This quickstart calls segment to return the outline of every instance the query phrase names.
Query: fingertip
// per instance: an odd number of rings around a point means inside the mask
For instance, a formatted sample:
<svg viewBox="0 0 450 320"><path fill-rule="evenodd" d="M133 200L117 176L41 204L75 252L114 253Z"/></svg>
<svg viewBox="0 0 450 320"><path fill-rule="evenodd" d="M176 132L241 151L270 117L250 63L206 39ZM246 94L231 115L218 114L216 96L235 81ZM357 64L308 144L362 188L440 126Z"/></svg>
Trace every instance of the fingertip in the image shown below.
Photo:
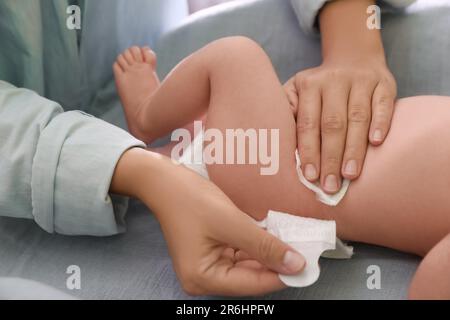
<svg viewBox="0 0 450 320"><path fill-rule="evenodd" d="M384 135L382 130L380 129L375 129L371 135L370 137L370 141L372 145L377 146L381 145L384 141L385 139L385 135Z"/></svg>
<svg viewBox="0 0 450 320"><path fill-rule="evenodd" d="M283 258L283 266L281 272L282 273L287 275L300 273L304 269L306 265L306 261L304 257L299 253L291 249L287 251L286 252Z"/></svg>
<svg viewBox="0 0 450 320"><path fill-rule="evenodd" d="M335 194L340 190L342 183L342 179L340 173L339 175L335 174L328 174L323 180L321 184L322 184L322 188L324 192L330 195L334 195Z"/></svg>
<svg viewBox="0 0 450 320"><path fill-rule="evenodd" d="M354 180L359 177L360 173L360 167L357 161L355 160L351 160L351 159L343 162L342 172L341 173L344 179L350 180Z"/></svg>
<svg viewBox="0 0 450 320"><path fill-rule="evenodd" d="M370 142L372 146L377 147L382 145L383 141L374 141L370 140L372 141Z"/></svg>
<svg viewBox="0 0 450 320"><path fill-rule="evenodd" d="M359 174L355 175L348 175L344 173L342 173L344 179L351 181L353 181L359 178L360 175Z"/></svg>
<svg viewBox="0 0 450 320"><path fill-rule="evenodd" d="M318 170L317 170L315 165L311 164L307 164L304 168L303 173L306 179L310 182L315 182L317 181L319 177Z"/></svg>

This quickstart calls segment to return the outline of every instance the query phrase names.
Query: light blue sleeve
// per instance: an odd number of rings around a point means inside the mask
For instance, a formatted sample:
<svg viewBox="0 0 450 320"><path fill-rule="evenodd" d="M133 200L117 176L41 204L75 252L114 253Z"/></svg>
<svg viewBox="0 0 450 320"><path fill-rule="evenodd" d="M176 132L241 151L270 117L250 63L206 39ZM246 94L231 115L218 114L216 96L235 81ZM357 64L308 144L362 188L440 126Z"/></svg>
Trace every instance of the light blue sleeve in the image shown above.
<svg viewBox="0 0 450 320"><path fill-rule="evenodd" d="M298 18L299 23L302 29L308 34L313 34L318 31L316 24L317 18L319 12L326 3L333 0L291 0L292 5L295 12ZM395 8L403 8L408 6L417 0L385 0L383 1L378 1L380 5L389 5Z"/></svg>
<svg viewBox="0 0 450 320"><path fill-rule="evenodd" d="M123 153L133 147L144 147L143 143L135 139L125 131L96 118L78 111L64 112L61 106L56 103L41 97L32 91L18 88L1 81L0 83L0 215L12 217L34 219L38 225L48 232L69 235L107 236L125 231L124 217L127 209L127 198L109 195L110 183L117 163Z"/></svg>

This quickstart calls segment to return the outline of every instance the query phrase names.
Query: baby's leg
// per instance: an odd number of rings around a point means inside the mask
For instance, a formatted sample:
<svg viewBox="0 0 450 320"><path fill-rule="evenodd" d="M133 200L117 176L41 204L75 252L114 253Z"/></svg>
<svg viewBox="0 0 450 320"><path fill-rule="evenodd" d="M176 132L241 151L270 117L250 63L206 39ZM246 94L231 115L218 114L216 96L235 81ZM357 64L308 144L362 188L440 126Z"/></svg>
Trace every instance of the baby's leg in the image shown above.
<svg viewBox="0 0 450 320"><path fill-rule="evenodd" d="M208 112L207 128L218 128L222 133L227 129L279 129L279 172L273 176L261 176L261 163L254 165L214 165L207 167L211 178L235 203L240 209L258 219L263 219L269 209L305 216L336 220L339 235L346 239L376 244L424 255L449 232L450 184L450 172L447 167L450 156L449 136L450 99L441 97L425 97L405 99L397 103L393 124L387 140L381 147L369 149L364 170L360 178L352 184L347 195L339 206L331 208L317 202L313 193L300 184L296 174L294 152L296 147L295 122L285 95L268 58L258 45L244 38L229 38L214 42L186 59L172 72L144 106L138 120L140 129L153 139L160 137Z"/></svg>
<svg viewBox="0 0 450 320"><path fill-rule="evenodd" d="M272 97L274 89L283 100L283 104L287 101L283 94L281 85L277 79L269 60L261 48L255 43L249 39L241 37L230 37L213 42L185 59L177 66L171 72L160 86L155 90L149 87L145 91L141 88L135 89L128 85L126 92L132 92L138 101L130 101L131 97L122 100L126 111L131 108L137 109L134 113L140 115L133 117L133 111L126 114L134 118L133 122L153 140L168 134L173 130L184 126L205 114L214 98L225 94L230 97L228 103L244 105L249 103L253 105L258 105L268 96ZM256 94L251 96L251 101L240 102L241 94L249 91ZM119 92L121 92L122 83L118 82ZM146 93L144 99L142 95L142 91ZM271 77L266 81L268 73ZM267 91L268 83L271 90ZM266 91L256 90L262 88ZM141 78L139 82L145 82ZM128 79L128 84L132 81ZM223 83L227 83L224 88ZM259 119L262 114L258 114Z"/></svg>
<svg viewBox="0 0 450 320"><path fill-rule="evenodd" d="M147 134L146 129L150 127L154 128L149 124L158 119L157 116L150 118L154 121L147 121L148 114L145 114L151 106L155 106L159 107L158 102L151 103L156 93L160 88L160 81L156 71L156 67L157 59L155 53L148 47L141 48L133 47L126 50L119 55L113 67L117 89L123 105L129 129L133 135L149 144L154 140ZM171 147L170 145L165 147L153 149L166 155ZM193 134L193 123L186 125L184 128L188 130ZM201 115L195 120L202 120L205 115ZM168 91L164 89L162 95ZM172 93L176 100L176 95ZM205 87L205 93L207 92Z"/></svg>
<svg viewBox="0 0 450 320"><path fill-rule="evenodd" d="M160 85L160 81L156 72L156 56L152 50L148 47L140 48L136 46L128 49L119 55L113 66L117 89L119 95L121 99L130 133L139 139L148 142L144 133L138 125L138 121L136 121L140 116L140 110L158 89Z"/></svg>
<svg viewBox="0 0 450 320"><path fill-rule="evenodd" d="M422 262L414 278L410 288L410 299L443 299L447 300L450 299L450 283L449 279L450 261L450 234L449 234L431 250Z"/></svg>
<svg viewBox="0 0 450 320"><path fill-rule="evenodd" d="M270 129L279 129L279 147L274 154L270 155L274 161L279 160L275 165L279 172L272 176L261 176L261 161L254 165L212 165L207 168L211 178L242 210L259 219L263 218L269 209L289 212L293 208L299 208L301 203L312 203L315 197L310 193L306 195L311 201L301 201L299 188L301 188L295 169L296 125L288 100L267 55L257 44L248 39L240 37L232 37L213 42L184 60L171 72L159 88L152 95L144 105L135 121L138 128L151 141L191 122L207 112L207 128L219 129L225 135L225 129L266 129L270 138Z"/></svg>

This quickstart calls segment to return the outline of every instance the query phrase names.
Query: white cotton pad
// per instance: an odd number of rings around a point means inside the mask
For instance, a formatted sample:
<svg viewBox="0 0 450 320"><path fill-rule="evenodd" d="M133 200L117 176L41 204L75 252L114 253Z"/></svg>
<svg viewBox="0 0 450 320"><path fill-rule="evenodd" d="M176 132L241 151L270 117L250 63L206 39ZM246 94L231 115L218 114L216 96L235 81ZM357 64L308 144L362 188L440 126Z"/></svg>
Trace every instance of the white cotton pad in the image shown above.
<svg viewBox="0 0 450 320"><path fill-rule="evenodd" d="M309 182L304 176L301 167L301 162L299 154L297 150L296 154L297 166L297 172L300 180L305 186L316 194L316 199L321 202L329 206L337 206L344 197L348 190L350 184L350 180L344 180L341 189L336 194L332 195L327 194L322 190L319 182L313 183Z"/></svg>
<svg viewBox="0 0 450 320"><path fill-rule="evenodd" d="M280 275L280 279L288 286L293 287L305 287L314 284L318 279L320 274L319 259L322 254L326 252L328 257L340 259L350 259L353 254L353 248L345 245L339 240L339 246L336 246L336 225L334 221L327 221L300 217L274 211L270 211L267 218L263 222L259 222L258 225L292 247L304 256L306 263L304 270L300 274L290 276Z"/></svg>

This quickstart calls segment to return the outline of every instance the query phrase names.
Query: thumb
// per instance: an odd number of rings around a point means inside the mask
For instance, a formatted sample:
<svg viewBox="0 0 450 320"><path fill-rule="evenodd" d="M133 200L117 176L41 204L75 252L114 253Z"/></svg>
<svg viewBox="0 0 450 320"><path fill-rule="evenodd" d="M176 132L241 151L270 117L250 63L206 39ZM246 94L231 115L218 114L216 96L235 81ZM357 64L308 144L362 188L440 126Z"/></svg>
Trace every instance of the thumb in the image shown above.
<svg viewBox="0 0 450 320"><path fill-rule="evenodd" d="M262 229L255 231L255 237L253 242L247 250L248 254L270 269L279 273L288 275L291 274L296 274L302 271L306 264L306 262L303 256L295 250L268 232Z"/></svg>
<svg viewBox="0 0 450 320"><path fill-rule="evenodd" d="M234 247L244 251L253 259L255 259L268 268L281 274L289 275L292 274L296 274L302 271L306 264L306 262L303 256L292 248L268 232L258 226L254 223L248 220L240 222L240 228L234 230L232 239L228 239L228 243Z"/></svg>

